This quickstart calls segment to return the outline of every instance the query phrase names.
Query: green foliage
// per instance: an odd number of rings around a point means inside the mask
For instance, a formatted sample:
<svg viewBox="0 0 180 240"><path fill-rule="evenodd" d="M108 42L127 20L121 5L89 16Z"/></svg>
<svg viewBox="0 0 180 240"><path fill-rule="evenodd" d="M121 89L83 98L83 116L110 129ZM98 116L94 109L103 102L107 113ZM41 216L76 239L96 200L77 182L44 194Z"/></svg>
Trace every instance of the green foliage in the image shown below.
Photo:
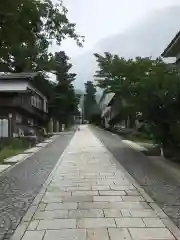
<svg viewBox="0 0 180 240"><path fill-rule="evenodd" d="M86 84L85 82L85 90L86 92L84 96L84 116L85 120L90 120L92 115L95 113L97 105L96 98L96 89L93 83L94 82L89 81L88 80Z"/></svg>
<svg viewBox="0 0 180 240"><path fill-rule="evenodd" d="M115 55L111 55L110 53L105 53L105 57L95 54L99 68L96 75L98 86L109 92L114 92L119 98L120 106L119 111L127 111L129 115L140 114L142 119L146 121L148 124L155 140L163 144L170 145L179 146L180 142L180 76L178 71L165 63L160 59L153 60L149 58L139 58L126 60ZM122 104L123 102L127 104Z"/></svg>
<svg viewBox="0 0 180 240"><path fill-rule="evenodd" d="M29 147L29 141L27 139L13 138L3 138L0 142L0 150L1 150L5 147L11 147L15 149L24 149Z"/></svg>
<svg viewBox="0 0 180 240"><path fill-rule="evenodd" d="M131 134L126 134L125 137L126 139L136 142L151 143L153 144L154 143L152 138L150 138L152 137L143 133L133 133Z"/></svg>
<svg viewBox="0 0 180 240"><path fill-rule="evenodd" d="M5 160L5 159L16 155L22 153L24 149L15 149L11 147L7 147L3 148L0 152L0 162L4 162L2 161Z"/></svg>
<svg viewBox="0 0 180 240"><path fill-rule="evenodd" d="M54 93L54 88L55 90L56 83L50 80L48 75L44 73L40 73L33 79L33 83L36 88L47 97L48 100L51 101L51 99Z"/></svg>
<svg viewBox="0 0 180 240"><path fill-rule="evenodd" d="M55 57L56 65L56 79L57 83L54 88L54 92L50 103L50 114L60 120L61 123L63 123L67 124L72 121L72 117L77 114L78 110L77 107L79 103L80 96L75 94L75 92L73 84L72 84L75 79L76 75L77 74L71 73L69 73L70 70L72 66L69 62L69 59L64 52L60 51L62 52L56 53L56 59Z"/></svg>
<svg viewBox="0 0 180 240"><path fill-rule="evenodd" d="M72 66L68 61L69 59L64 53L63 57L61 52L54 55L48 51L53 41L60 45L63 39L67 37L74 39L77 43L78 46L82 46L84 38L76 33L75 28L75 24L70 22L67 17L67 10L64 6L61 0L55 6L51 0L0 0L0 72L27 72L38 71L42 73L35 79L34 84L48 99L51 105L49 111L52 117L60 118L63 122L67 122L72 114L77 111L78 97L76 97L72 83L77 75L69 72ZM57 83L50 82L48 77L47 72L55 73L57 77Z"/></svg>
<svg viewBox="0 0 180 240"><path fill-rule="evenodd" d="M100 114L96 113L94 114L90 117L90 123L92 123L99 126L101 125L101 114L99 113Z"/></svg>
<svg viewBox="0 0 180 240"><path fill-rule="evenodd" d="M3 162L3 160L12 156L14 156L18 154L23 152L23 151L29 147L29 142L27 140L23 139L19 139L13 138L15 139L5 139L1 140L0 145L0 162Z"/></svg>
<svg viewBox="0 0 180 240"><path fill-rule="evenodd" d="M75 39L80 47L81 46L83 38L79 36L75 33L75 23L70 23L67 17L67 10L63 5L62 1L59 1L59 4L53 5L52 0L24 0L23 2L20 0L1 0L0 5L0 71L9 72L13 71L18 72L34 70L35 71L43 70L46 71L51 71L54 66L53 58L52 54L48 52L49 47L52 43L52 39L56 41L57 44L60 44L62 40L68 37Z"/></svg>

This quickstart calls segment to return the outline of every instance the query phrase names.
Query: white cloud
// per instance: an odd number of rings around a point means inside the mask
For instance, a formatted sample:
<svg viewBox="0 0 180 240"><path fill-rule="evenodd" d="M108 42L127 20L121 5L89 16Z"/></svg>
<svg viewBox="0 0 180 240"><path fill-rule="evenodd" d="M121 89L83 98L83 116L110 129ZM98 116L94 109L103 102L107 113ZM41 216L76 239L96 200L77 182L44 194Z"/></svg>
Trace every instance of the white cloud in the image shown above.
<svg viewBox="0 0 180 240"><path fill-rule="evenodd" d="M179 25L180 17L180 0L100 0L63 0L69 10L68 14L70 21L76 22L77 26L76 28L78 32L86 37L86 41L82 50L78 48L73 40L65 40L60 47L53 46L53 51L65 50L68 55L72 57L72 62L74 66L73 70L78 74L76 84L77 88L83 88L84 82L93 79L96 67L95 60L93 56L94 51L102 53L105 51L113 52L125 57L142 56L159 56L164 49L174 36L180 29Z"/></svg>
<svg viewBox="0 0 180 240"><path fill-rule="evenodd" d="M118 54L123 57L128 58L139 56L144 57L158 57L163 51L175 35L180 29L179 23L180 21L180 7L168 7L161 10L156 11L143 18L143 21L140 21L123 33L121 33L111 36L99 41L90 51L83 54L83 55L72 58L72 62L74 66L73 71L79 74L77 76L76 86L82 88L85 81L92 80L96 69L96 63L94 58L93 53L97 52L101 54L105 52L105 51L113 53Z"/></svg>
<svg viewBox="0 0 180 240"><path fill-rule="evenodd" d="M76 28L79 34L86 36L86 39L83 50L78 48L73 40L65 40L61 47L53 46L53 50L64 49L71 56L80 54L85 51L91 49L96 42L108 36L123 32L130 27L142 19L148 14L155 9L173 5L178 4L180 5L180 1L178 0L125 0L127 1L121 0L64 0L65 5L69 11L68 15L70 20L77 24ZM53 0L54 3L58 0Z"/></svg>

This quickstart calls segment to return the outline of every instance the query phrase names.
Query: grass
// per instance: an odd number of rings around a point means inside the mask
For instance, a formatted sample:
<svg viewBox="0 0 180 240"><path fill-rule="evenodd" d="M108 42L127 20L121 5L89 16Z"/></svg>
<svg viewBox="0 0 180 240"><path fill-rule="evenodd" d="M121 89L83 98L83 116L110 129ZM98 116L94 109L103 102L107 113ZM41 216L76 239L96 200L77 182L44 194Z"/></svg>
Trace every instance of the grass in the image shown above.
<svg viewBox="0 0 180 240"><path fill-rule="evenodd" d="M7 147L3 148L0 152L0 163L4 163L3 162L5 159L16 155L21 153L26 149L13 149L13 148L9 146L10 147Z"/></svg>
<svg viewBox="0 0 180 240"><path fill-rule="evenodd" d="M1 140L0 149L0 163L4 163L2 162L7 158L14 156L21 153L26 149L28 148L28 142L24 140L20 139L10 139L6 140L6 139L2 141Z"/></svg>
<svg viewBox="0 0 180 240"><path fill-rule="evenodd" d="M124 136L126 137L125 138L128 140L130 140L134 142L138 142L147 143L154 144L154 142L150 137L143 134L137 134L139 135L135 134L128 134Z"/></svg>

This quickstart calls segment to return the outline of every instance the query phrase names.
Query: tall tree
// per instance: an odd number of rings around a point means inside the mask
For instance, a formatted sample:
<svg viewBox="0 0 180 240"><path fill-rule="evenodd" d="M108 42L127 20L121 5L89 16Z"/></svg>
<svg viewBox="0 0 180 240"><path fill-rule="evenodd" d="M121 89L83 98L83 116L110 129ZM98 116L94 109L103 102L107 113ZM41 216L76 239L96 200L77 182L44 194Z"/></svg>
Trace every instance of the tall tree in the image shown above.
<svg viewBox="0 0 180 240"><path fill-rule="evenodd" d="M84 96L84 116L86 120L90 120L92 116L93 115L97 104L96 99L96 89L92 81L87 81L87 83L85 83L85 90L86 92Z"/></svg>
<svg viewBox="0 0 180 240"><path fill-rule="evenodd" d="M62 51L55 54L56 70L56 79L57 83L54 89L54 94L53 98L51 102L50 111L51 115L56 117L60 122L65 124L67 125L71 122L73 117L77 114L78 108L79 98L75 93L73 84L72 84L75 79L76 75L77 74L71 73L69 72L72 66L73 65L69 63L69 59L66 55L65 52Z"/></svg>
<svg viewBox="0 0 180 240"><path fill-rule="evenodd" d="M1 0L0 3L0 71L13 71L18 72L36 70L43 70L50 71L54 65L52 54L47 51L52 42L52 38L59 45L63 39L67 37L75 39L78 45L81 45L81 38L75 32L75 23L70 23L67 17L67 9L63 5L62 1L59 1L59 4L53 5L51 0L13 0Z"/></svg>
<svg viewBox="0 0 180 240"><path fill-rule="evenodd" d="M83 39L84 38L75 33L75 24L70 22L67 17L67 10L64 6L61 0L55 6L51 0L5 0L1 0L0 3L0 72L12 72L35 71L40 71L42 74L36 79L35 84L48 98L49 102L51 103L55 101L55 94L62 98L65 97L65 92L69 98L69 102L63 101L52 110L52 105L50 108L50 112L57 116L61 105L62 110L66 103L66 112L73 112L76 104L76 97L74 93L73 85L70 83L75 79L75 74L66 73L70 70L71 65L67 63L67 59L63 62L56 62L63 59L63 58L58 59L58 54L55 56L49 52L49 48L54 40L59 46L62 40L69 36L77 42L78 46L82 46ZM52 72L57 74L58 85L50 81L46 72ZM59 86L62 85L66 85L66 87ZM68 69L61 69L65 67ZM66 79L66 84L64 83ZM64 113L63 116L65 118Z"/></svg>
<svg viewBox="0 0 180 240"><path fill-rule="evenodd" d="M142 119L146 121L150 127L152 135L153 135L155 140L160 143L166 148L167 146L174 149L180 149L180 75L177 69L175 69L165 63L160 59L152 60L148 58L142 58L138 57L135 59L126 60L115 55L112 55L108 53L103 56L95 54L99 68L96 74L99 86L103 88L107 91L116 93L117 96L119 96L120 104L123 99L126 103L126 108L130 105L129 112L135 111L133 112L140 114ZM123 111L124 106L120 105L121 111Z"/></svg>

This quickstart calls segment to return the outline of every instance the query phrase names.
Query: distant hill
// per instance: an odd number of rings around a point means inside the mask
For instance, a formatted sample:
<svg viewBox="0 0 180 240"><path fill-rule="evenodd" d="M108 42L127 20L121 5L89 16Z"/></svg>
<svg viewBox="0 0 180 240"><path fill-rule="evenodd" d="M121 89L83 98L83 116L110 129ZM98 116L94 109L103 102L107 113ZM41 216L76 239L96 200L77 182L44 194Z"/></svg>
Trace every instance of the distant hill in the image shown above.
<svg viewBox="0 0 180 240"><path fill-rule="evenodd" d="M75 89L75 93L81 95L82 97L85 93L83 90L79 89ZM100 95L98 91L96 94L96 100L98 104L99 102L101 97L101 93Z"/></svg>
<svg viewBox="0 0 180 240"><path fill-rule="evenodd" d="M180 6L176 6L174 7L170 7L155 11L140 22L122 34L118 34L104 39L98 43L92 50L93 51L88 52L83 55L71 59L75 67L74 67L73 71L77 73L77 79L75 84L78 89L84 89L84 81L92 81L96 68L96 62L93 53L97 52L102 54L106 51L118 54L123 57L128 58L139 56L147 56L158 57L163 51L175 35L180 29Z"/></svg>
<svg viewBox="0 0 180 240"><path fill-rule="evenodd" d="M81 95L85 94L84 93L84 91L80 89L75 89L75 93Z"/></svg>

